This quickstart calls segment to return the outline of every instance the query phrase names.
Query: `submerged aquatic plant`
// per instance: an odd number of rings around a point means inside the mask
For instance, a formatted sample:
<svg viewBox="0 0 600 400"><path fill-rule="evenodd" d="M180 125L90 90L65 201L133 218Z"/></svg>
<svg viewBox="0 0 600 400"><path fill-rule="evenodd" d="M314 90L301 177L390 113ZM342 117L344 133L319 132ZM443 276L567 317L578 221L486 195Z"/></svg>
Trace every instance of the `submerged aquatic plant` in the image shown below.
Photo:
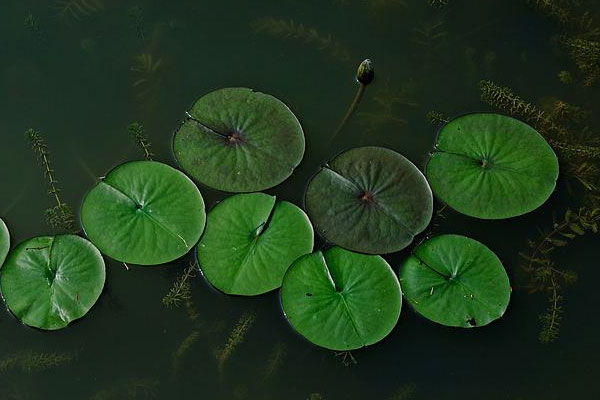
<svg viewBox="0 0 600 400"><path fill-rule="evenodd" d="M56 0L53 7L54 7L57 13L57 17L62 21L68 23L74 20L78 21L90 16L103 10L104 8L103 0Z"/></svg>
<svg viewBox="0 0 600 400"><path fill-rule="evenodd" d="M163 297L162 302L167 308L178 307L181 303L191 299L191 285L190 281L196 276L197 268L195 262L190 264L176 280L167 294Z"/></svg>
<svg viewBox="0 0 600 400"><path fill-rule="evenodd" d="M390 400L410 400L415 398L417 391L417 387L415 383L409 383L402 386L388 399Z"/></svg>
<svg viewBox="0 0 600 400"><path fill-rule="evenodd" d="M162 82L163 70L163 63L162 59L156 60L151 53L143 53L138 55L134 58L134 62L130 69L133 73L134 77L134 81L132 85L138 98L153 97L157 92L161 82Z"/></svg>
<svg viewBox="0 0 600 400"><path fill-rule="evenodd" d="M148 139L147 135L145 133L144 127L140 122L135 122L128 125L127 129L131 139L142 151L146 160L152 161L154 155L151 150L151 144Z"/></svg>
<svg viewBox="0 0 600 400"><path fill-rule="evenodd" d="M135 378L133 379L129 379L115 383L113 382L105 389L103 389L93 394L90 398L90 400L130 400L153 399L158 398L158 390L160 383L156 380L140 378Z"/></svg>
<svg viewBox="0 0 600 400"><path fill-rule="evenodd" d="M377 108L373 111L362 111L357 113L358 121L365 128L366 132L370 132L379 128L383 125L401 126L407 121L399 116L399 108L419 106L413 98L416 87L416 81L411 78L395 88L391 88L388 80L373 93L373 100Z"/></svg>
<svg viewBox="0 0 600 400"><path fill-rule="evenodd" d="M240 318L238 322L230 334L224 347L216 352L217 366L221 377L223 376L224 368L226 363L233 354L239 345L243 343L248 332L255 321L256 317L253 313L245 313Z"/></svg>
<svg viewBox="0 0 600 400"><path fill-rule="evenodd" d="M441 8L442 8L448 5L448 0L428 0L430 6Z"/></svg>
<svg viewBox="0 0 600 400"><path fill-rule="evenodd" d="M144 18L143 8L137 4L129 9L127 14L132 22L132 26L135 31L136 35L141 41L145 41L146 39L145 19Z"/></svg>
<svg viewBox="0 0 600 400"><path fill-rule="evenodd" d="M200 331L194 330L187 336L183 340L172 355L173 371L176 375L180 367L181 363L183 359L195 342L197 342L201 336Z"/></svg>
<svg viewBox="0 0 600 400"><path fill-rule="evenodd" d="M75 357L72 353L52 352L38 352L31 350L25 350L8 355L0 359L0 372L5 372L9 370L16 370L27 373L44 371L52 368L64 366L70 363Z"/></svg>
<svg viewBox="0 0 600 400"><path fill-rule="evenodd" d="M584 76L583 82L583 86L589 87L594 85L600 78L600 42L585 39L578 37L565 37L562 41L563 45L567 48L570 56L577 67Z"/></svg>
<svg viewBox="0 0 600 400"><path fill-rule="evenodd" d="M262 17L251 22L251 27L255 32L277 37L293 39L316 47L319 50L327 53L333 58L343 62L349 62L351 58L349 50L330 34L322 34L315 28L306 26L293 20L287 20L270 17Z"/></svg>
<svg viewBox="0 0 600 400"><path fill-rule="evenodd" d="M350 365L354 365L358 364L358 362L351 352L352 351L340 351L342 352L338 352L334 353L334 356L340 359L342 363L345 367L349 367Z"/></svg>
<svg viewBox="0 0 600 400"><path fill-rule="evenodd" d="M25 28L30 32L32 36L34 36L36 40L43 41L44 39L43 32L40 26L39 19L30 13L25 17L24 22Z"/></svg>
<svg viewBox="0 0 600 400"><path fill-rule="evenodd" d="M74 229L74 216L71 207L63 201L60 196L61 191L58 187L58 183L51 165L50 156L47 146L40 133L33 129L28 129L25 133L26 138L30 141L34 152L37 156L43 171L44 175L47 179L49 188L48 193L53 197L56 202L56 206L49 208L45 212L47 224L54 229L59 229L66 232L72 232Z"/></svg>
<svg viewBox="0 0 600 400"><path fill-rule="evenodd" d="M262 372L262 381L265 382L269 380L279 369L283 363L287 352L287 346L281 342L277 342L273 347L270 354L268 359Z"/></svg>
<svg viewBox="0 0 600 400"><path fill-rule="evenodd" d="M436 21L425 23L421 23L418 27L414 28L410 41L421 46L429 48L434 48L440 45L441 41L447 37L448 33L445 29L445 24L443 20Z"/></svg>

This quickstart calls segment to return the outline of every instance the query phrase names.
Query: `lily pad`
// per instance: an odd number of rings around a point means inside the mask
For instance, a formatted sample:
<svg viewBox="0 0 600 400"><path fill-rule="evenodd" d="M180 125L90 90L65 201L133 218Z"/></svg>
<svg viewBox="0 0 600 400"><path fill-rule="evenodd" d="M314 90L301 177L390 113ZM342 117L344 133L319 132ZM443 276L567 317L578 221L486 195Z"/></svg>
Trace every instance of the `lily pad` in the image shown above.
<svg viewBox="0 0 600 400"><path fill-rule="evenodd" d="M213 286L225 293L237 295L258 295L280 287L286 270L298 257L310 253L313 248L313 229L308 218L302 210L293 204L285 201L276 202L276 198L263 193L237 194L219 203L208 215L206 230L198 246L197 254L202 273Z"/></svg>
<svg viewBox="0 0 600 400"><path fill-rule="evenodd" d="M528 125L511 117L490 113L474 113L461 116L452 120L440 130L437 140L436 148L426 167L426 173L434 193L456 211L471 216L484 219L499 219L517 216L531 211L543 204L554 191L559 169L556 155L543 137Z"/></svg>
<svg viewBox="0 0 600 400"><path fill-rule="evenodd" d="M307 211L317 230L329 241L344 248L370 254L383 254L398 251L409 245L413 240L415 235L423 231L431 221L433 205L432 193L425 178L416 166L403 156L389 149L378 147L361 147L349 150L339 155L326 165L313 177L308 186L305 199Z"/></svg>
<svg viewBox="0 0 600 400"><path fill-rule="evenodd" d="M97 248L87 240L75 235L59 235L38 237L24 241L11 251L0 271L0 287L6 303L11 312L26 325L47 330L54 330L64 328L72 321L82 317L88 312L98 299L103 289L105 280L105 267L103 259Z"/></svg>
<svg viewBox="0 0 600 400"><path fill-rule="evenodd" d="M7 255L10 249L10 235L8 230L3 220L0 218L0 267L2 266Z"/></svg>
<svg viewBox="0 0 600 400"><path fill-rule="evenodd" d="M277 185L289 177L303 158L305 143L303 131L296 117L284 103L272 96L245 88L224 88L207 94L196 101L191 109L187 113L187 118L174 136L173 147L175 156L182 168L196 180L210 187L229 192L251 192L263 190Z"/></svg>
<svg viewBox="0 0 600 400"><path fill-rule="evenodd" d="M511 289L506 272L499 259L489 248L477 241L460 235L439 235L420 244L400 268L399 275L406 299L416 311L432 321L448 326L469 328L486 325L502 316L509 302Z"/></svg>
<svg viewBox="0 0 600 400"><path fill-rule="evenodd" d="M99 248L102 253L118 261L141 265L155 265L170 262L186 254L198 241L203 231L206 217L203 198L195 184L181 172L165 164L149 161L136 161L123 164L114 169L88 193L83 202L81 213L81 219L84 230L89 239Z"/></svg>
<svg viewBox="0 0 600 400"><path fill-rule="evenodd" d="M293 264L285 275L281 291L281 301L283 310L289 322L296 331L314 344L333 350L343 351L355 349L376 343L389 334L396 324L400 315L402 299L400 286L395 274L385 260L379 256L359 254L338 247L334 247L323 253L319 251L302 257Z"/></svg>

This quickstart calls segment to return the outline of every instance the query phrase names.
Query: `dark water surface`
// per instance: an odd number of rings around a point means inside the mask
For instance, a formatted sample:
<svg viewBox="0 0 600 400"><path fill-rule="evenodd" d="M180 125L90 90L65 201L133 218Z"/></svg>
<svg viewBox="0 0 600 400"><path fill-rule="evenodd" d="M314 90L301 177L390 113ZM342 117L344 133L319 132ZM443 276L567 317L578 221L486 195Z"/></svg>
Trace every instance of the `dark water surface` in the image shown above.
<svg viewBox="0 0 600 400"><path fill-rule="evenodd" d="M76 18L58 19L54 1L2 0L0 8L0 212L13 234L13 244L49 232L42 214L51 204L38 166L22 133L31 126L39 129L47 140L66 201L76 209L97 178L123 161L142 158L140 152L128 141L126 125L136 120L144 124L157 159L175 166L170 139L189 105L202 94L221 87L246 86L277 96L289 105L304 126L308 152L292 178L268 192L301 205L306 182L322 163L343 149L366 144L391 147L422 167L433 144L436 130L424 117L430 109L453 115L490 108L479 99L478 80L491 79L534 101L554 95L597 110L597 90L564 86L555 78L559 70L574 68L567 55L552 42L561 29L519 0L451 0L443 10L428 5L428 0L337 0L103 1L103 10ZM221 295L199 277L192 282L193 301L200 317L191 322L184 307L167 310L160 301L188 261L152 268L132 267L128 272L121 264L108 260L105 292L87 316L58 333L25 328L5 310L0 315L0 399L305 399L318 392L322 399L598 399L599 347L597 236L584 236L556 254L557 260L579 272L580 280L565 292L565 312L559 338L549 345L538 342L539 316L546 306L544 296L532 295L515 285L521 249L552 221L552 213L568 201L562 186L545 206L525 216L501 221L481 221L449 211L434 232L463 233L488 245L502 259L515 288L506 315L486 328L468 330L444 328L419 317L405 304L397 328L381 343L353 353L359 363L346 367L330 352L313 346L293 332L280 311L278 292L250 299ZM327 143L357 89L353 79L356 66L365 57L373 58L378 76L337 143ZM73 361L39 371L2 366L2 359L30 350L37 353L67 353ZM254 323L219 373L215 352L224 347L232 330L245 312L255 315ZM140 74L131 70L140 54L150 55L155 72ZM227 195L200 187L209 208ZM297 28L289 36L273 33L282 21ZM186 352L176 350L194 330L199 334ZM385 256L395 270L407 253ZM23 23L29 13L37 23ZM279 349L279 362L269 363Z"/></svg>

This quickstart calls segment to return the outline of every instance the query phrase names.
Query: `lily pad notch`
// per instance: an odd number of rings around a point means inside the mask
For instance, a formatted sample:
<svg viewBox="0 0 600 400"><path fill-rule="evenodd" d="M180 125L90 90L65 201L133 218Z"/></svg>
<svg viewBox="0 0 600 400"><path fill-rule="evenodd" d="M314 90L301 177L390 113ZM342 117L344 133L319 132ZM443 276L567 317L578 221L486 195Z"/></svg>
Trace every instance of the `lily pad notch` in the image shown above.
<svg viewBox="0 0 600 400"><path fill-rule="evenodd" d="M434 193L449 206L459 212L469 216L485 219L500 219L518 216L534 210L544 203L554 191L559 171L558 160L553 150L541 135L528 125L514 118L494 113L473 113L457 117L449 122L440 129L435 149L427 163L426 174Z"/></svg>
<svg viewBox="0 0 600 400"><path fill-rule="evenodd" d="M209 187L228 192L256 192L276 186L288 178L301 161L305 150L305 142L303 130L297 118L285 104L273 96L245 88L224 88L209 93L198 99L186 114L186 119L173 136L173 151L176 159L183 169L197 181Z"/></svg>
<svg viewBox="0 0 600 400"><path fill-rule="evenodd" d="M46 330L54 330L66 327L73 321L82 317L93 307L102 292L105 281L105 265L101 254L93 244L79 236L71 235L58 235L37 237L20 243L10 252L0 271L0 289L7 306L12 313L26 325Z"/></svg>
<svg viewBox="0 0 600 400"><path fill-rule="evenodd" d="M170 262L187 254L199 240L204 228L206 218L204 201L196 185L184 174L168 165L152 161L133 161L116 167L86 195L81 210L81 220L86 235L104 254L120 262L142 265L156 265Z"/></svg>
<svg viewBox="0 0 600 400"><path fill-rule="evenodd" d="M258 295L280 288L285 273L290 265L299 257L313 251L314 235L311 223L305 213L298 207L286 201L276 201L276 197L261 193L250 193L231 196L215 206L208 214L206 230L197 247L197 255L201 270L205 278L215 287L225 293L235 295Z"/></svg>
<svg viewBox="0 0 600 400"><path fill-rule="evenodd" d="M413 163L395 151L380 147L361 147L351 149L339 155L321 169L309 182L305 196L306 209L318 232L330 242L347 249L369 254L385 254L402 250L412 242L415 236L423 231L431 221L433 210L433 196L425 177Z"/></svg>
<svg viewBox="0 0 600 400"><path fill-rule="evenodd" d="M409 304L419 313L430 320L446 326L469 328L484 326L501 317L505 312L510 299L511 289L508 277L500 260L489 248L477 241L461 235L446 234L433 237L420 244L400 268L399 277L404 291L404 295Z"/></svg>
<svg viewBox="0 0 600 400"><path fill-rule="evenodd" d="M281 290L281 302L283 311L291 326L301 335L314 344L331 350L342 351L353 350L376 343L388 335L396 325L400 315L402 300L400 285L396 276L385 260L379 256L359 254L338 247L334 247L324 252L318 251L300 258L290 267L284 278Z"/></svg>

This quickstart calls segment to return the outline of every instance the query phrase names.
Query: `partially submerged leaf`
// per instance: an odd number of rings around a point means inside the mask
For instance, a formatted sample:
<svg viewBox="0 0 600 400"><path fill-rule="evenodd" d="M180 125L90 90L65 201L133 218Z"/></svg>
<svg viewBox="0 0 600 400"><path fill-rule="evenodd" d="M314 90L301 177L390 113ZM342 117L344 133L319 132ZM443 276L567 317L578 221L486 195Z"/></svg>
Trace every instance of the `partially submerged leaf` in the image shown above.
<svg viewBox="0 0 600 400"><path fill-rule="evenodd" d="M84 316L96 302L103 290L105 279L105 266L100 252L88 241L76 235L59 235L38 237L24 241L11 251L0 271L0 287L7 306L16 317L27 325L47 330L54 330L64 328L72 321Z"/></svg>
<svg viewBox="0 0 600 400"><path fill-rule="evenodd" d="M280 287L286 270L297 258L311 252L313 248L313 229L308 218L302 210L293 204L285 201L276 202L276 198L263 193L237 194L219 203L208 215L206 230L198 246L198 259L203 274L212 285L227 294L246 295L258 295Z"/></svg>
<svg viewBox="0 0 600 400"><path fill-rule="evenodd" d="M302 128L296 117L284 103L272 96L245 88L225 88L209 93L197 100L187 113L188 117L175 134L173 144L174 154L182 168L196 180L210 187L229 192L250 192L262 190L278 185L290 176L302 159L306 147Z"/></svg>
<svg viewBox="0 0 600 400"><path fill-rule="evenodd" d="M542 136L527 124L513 118L494 113L472 113L455 118L441 128L438 137L436 147L426 167L426 174L434 193L456 211L471 216L486 219L500 219L522 215L535 209L545 202L554 190L558 174L558 161L552 149Z"/></svg>
<svg viewBox="0 0 600 400"><path fill-rule="evenodd" d="M293 264L285 275L281 291L281 302L283 310L289 322L296 331L314 344L333 350L346 351L373 344L381 340L391 332L399 318L402 299L399 282L392 270L385 260L379 256L365 255L351 252L335 246L324 253L320 251L302 257Z"/></svg>
<svg viewBox="0 0 600 400"><path fill-rule="evenodd" d="M0 217L0 267L2 266L7 255L10 249L10 235L7 227L2 219Z"/></svg>
<svg viewBox="0 0 600 400"><path fill-rule="evenodd" d="M165 164L149 161L138 161L122 164L114 169L88 193L83 202L81 213L81 219L86 235L105 255L122 262L143 265L155 265L170 262L186 254L198 241L204 229L205 219L204 201L198 189L190 179L179 171Z"/></svg>
<svg viewBox="0 0 600 400"><path fill-rule="evenodd" d="M427 240L418 246L400 268L399 275L405 298L414 309L425 317L442 325L468 328L486 325L504 314L510 298L510 284L505 270L497 256L489 249L478 241L459 235L440 235Z"/></svg>
<svg viewBox="0 0 600 400"><path fill-rule="evenodd" d="M401 250L411 243L415 235L423 231L431 220L433 207L432 193L425 178L415 165L401 155L389 149L378 147L362 147L349 150L336 157L316 174L309 183L306 193L306 205L307 211L317 230L329 241L344 248L370 254L384 254Z"/></svg>

